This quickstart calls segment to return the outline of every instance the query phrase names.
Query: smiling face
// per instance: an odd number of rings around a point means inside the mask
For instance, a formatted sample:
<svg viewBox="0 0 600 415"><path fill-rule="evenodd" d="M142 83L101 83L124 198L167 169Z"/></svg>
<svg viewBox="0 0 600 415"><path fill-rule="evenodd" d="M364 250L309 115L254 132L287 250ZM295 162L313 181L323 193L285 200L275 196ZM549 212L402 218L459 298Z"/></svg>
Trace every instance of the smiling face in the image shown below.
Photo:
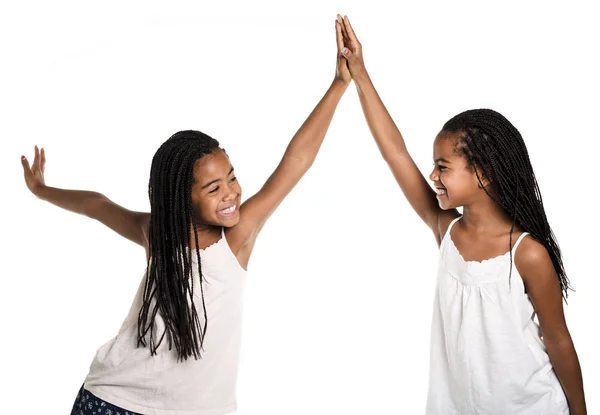
<svg viewBox="0 0 600 415"><path fill-rule="evenodd" d="M441 131L434 141L433 155L434 163L434 168L429 177L432 181L437 193L437 198L440 208L446 210L474 203L480 197L487 196L481 186L474 170L468 166L466 159L456 151L456 145L461 136L460 133L453 133L445 131ZM488 183L484 180L484 184Z"/></svg>
<svg viewBox="0 0 600 415"><path fill-rule="evenodd" d="M194 206L196 219L199 223L216 226L231 227L239 222L239 212L241 201L241 189L229 159L225 152L219 148L197 160L194 166L194 176L195 182L192 187L192 201Z"/></svg>

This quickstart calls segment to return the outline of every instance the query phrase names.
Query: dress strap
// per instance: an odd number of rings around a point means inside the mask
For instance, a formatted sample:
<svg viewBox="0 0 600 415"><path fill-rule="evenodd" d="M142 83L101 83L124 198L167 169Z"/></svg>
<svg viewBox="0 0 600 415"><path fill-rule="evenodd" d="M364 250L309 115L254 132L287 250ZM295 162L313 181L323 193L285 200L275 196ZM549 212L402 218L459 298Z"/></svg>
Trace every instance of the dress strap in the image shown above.
<svg viewBox="0 0 600 415"><path fill-rule="evenodd" d="M525 236L529 235L528 231L521 234L521 235L517 240L514 245L512 249L512 253L514 257L514 255L518 246L521 242Z"/></svg>
<svg viewBox="0 0 600 415"><path fill-rule="evenodd" d="M447 239L446 238L449 234L451 230L451 229L456 222L462 218L462 215L457 217L451 221L445 234L443 239Z"/></svg>

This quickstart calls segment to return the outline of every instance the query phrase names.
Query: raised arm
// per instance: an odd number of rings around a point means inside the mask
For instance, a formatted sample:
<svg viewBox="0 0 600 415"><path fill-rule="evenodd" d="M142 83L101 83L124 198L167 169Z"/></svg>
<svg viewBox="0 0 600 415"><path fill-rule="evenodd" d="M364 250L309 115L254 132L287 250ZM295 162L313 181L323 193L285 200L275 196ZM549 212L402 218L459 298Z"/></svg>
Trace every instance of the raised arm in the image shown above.
<svg viewBox="0 0 600 415"><path fill-rule="evenodd" d="M35 145L35 155L33 163L30 168L28 160L23 156L21 161L24 171L25 182L30 191L40 199L47 201L59 207L98 220L122 236L142 246L147 247L147 229L149 217L149 213L130 211L116 204L100 193L91 191L71 190L50 187L45 184L44 175L46 159L44 148L40 150Z"/></svg>
<svg viewBox="0 0 600 415"><path fill-rule="evenodd" d="M363 111L370 130L381 153L391 170L402 191L412 207L426 224L431 228L439 242L440 232L440 216L444 211L440 208L436 198L436 194L420 171L407 150L403 137L383 103L373 84L365 67L362 51L362 45L358 40L348 18L339 16L338 20L343 26L344 41L348 50L344 55L348 61L348 65L357 89ZM455 217L457 212L447 212L449 217Z"/></svg>
<svg viewBox="0 0 600 415"><path fill-rule="evenodd" d="M328 129L336 108L341 98L351 81L351 77L346 62L340 55L343 45L341 37L341 28L336 21L336 31L338 48L336 74L332 83L321 100L291 140L278 166L260 190L243 204L240 209L240 222L229 231L228 238L231 244L240 249L238 258L242 264L247 262L257 236L267 220L311 166L315 159Z"/></svg>

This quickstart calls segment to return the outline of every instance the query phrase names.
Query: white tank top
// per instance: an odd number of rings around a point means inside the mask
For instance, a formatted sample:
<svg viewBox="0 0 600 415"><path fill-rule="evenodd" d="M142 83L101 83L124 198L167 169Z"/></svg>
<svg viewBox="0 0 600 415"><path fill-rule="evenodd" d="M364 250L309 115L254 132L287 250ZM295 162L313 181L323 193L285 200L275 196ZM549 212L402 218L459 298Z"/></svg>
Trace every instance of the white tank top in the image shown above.
<svg viewBox="0 0 600 415"><path fill-rule="evenodd" d="M426 414L431 415L511 414L528 415L542 415L569 414L568 404L560 384L554 372L540 335L539 327L534 320L535 312L521 278L514 264L514 254L525 233L520 236L512 248L513 261L512 273L509 286L510 253L479 262L475 261L465 261L456 248L450 236L450 230L459 217L452 221L441 243L438 277L432 323L429 389Z"/></svg>
<svg viewBox="0 0 600 415"><path fill-rule="evenodd" d="M178 363L174 346L170 351L165 336L155 356L151 356L148 347L137 348L138 314L142 304L144 284L142 280L130 311L117 336L108 342L99 349L90 367L90 371L84 383L84 387L99 398L128 410L148 415L219 415L228 414L236 410L236 386L241 336L243 290L247 273L241 266L230 248L222 229L222 239L201 251L201 261L206 312L208 321L201 358L196 360L192 357ZM197 257L193 251L194 271L194 302L200 321L204 326L204 316L200 294L197 267ZM163 334L164 322L157 316L156 323L158 338Z"/></svg>

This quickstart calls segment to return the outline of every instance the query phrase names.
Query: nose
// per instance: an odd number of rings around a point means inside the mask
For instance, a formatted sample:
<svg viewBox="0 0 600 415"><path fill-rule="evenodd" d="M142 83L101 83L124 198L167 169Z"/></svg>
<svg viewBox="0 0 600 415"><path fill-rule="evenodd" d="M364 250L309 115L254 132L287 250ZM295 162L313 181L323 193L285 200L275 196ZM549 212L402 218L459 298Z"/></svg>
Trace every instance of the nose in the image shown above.
<svg viewBox="0 0 600 415"><path fill-rule="evenodd" d="M434 167L430 175L429 174L429 179L432 181L438 181L439 177L437 170L437 167L434 166Z"/></svg>
<svg viewBox="0 0 600 415"><path fill-rule="evenodd" d="M237 197L237 193L236 190L231 187L228 187L228 190L223 199L225 201L229 201L233 200Z"/></svg>

